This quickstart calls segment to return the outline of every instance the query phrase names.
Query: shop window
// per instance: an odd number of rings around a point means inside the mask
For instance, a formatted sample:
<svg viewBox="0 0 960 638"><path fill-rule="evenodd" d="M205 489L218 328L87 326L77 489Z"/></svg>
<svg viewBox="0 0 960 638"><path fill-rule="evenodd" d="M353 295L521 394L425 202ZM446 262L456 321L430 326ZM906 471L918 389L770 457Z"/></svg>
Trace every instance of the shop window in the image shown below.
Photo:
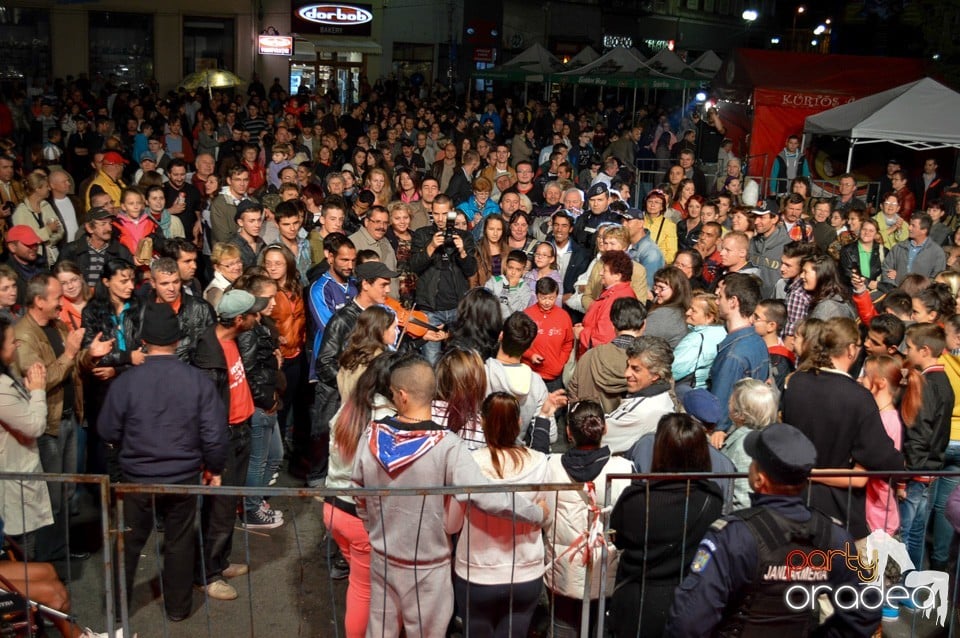
<svg viewBox="0 0 960 638"><path fill-rule="evenodd" d="M434 45L430 44L406 43L394 42L392 67L394 72L398 78L408 79L419 74L423 81L429 84L434 80Z"/></svg>
<svg viewBox="0 0 960 638"><path fill-rule="evenodd" d="M115 82L136 85L145 83L154 77L154 28L153 15L129 13L91 11L89 15L90 69L91 75L101 74L104 78Z"/></svg>
<svg viewBox="0 0 960 638"><path fill-rule="evenodd" d="M45 10L0 6L0 80L14 80L28 78L41 80L50 78L52 74L49 11Z"/></svg>
<svg viewBox="0 0 960 638"><path fill-rule="evenodd" d="M183 75L210 68L216 68L233 70L235 65L235 21L229 18L210 18L185 16L183 24Z"/></svg>

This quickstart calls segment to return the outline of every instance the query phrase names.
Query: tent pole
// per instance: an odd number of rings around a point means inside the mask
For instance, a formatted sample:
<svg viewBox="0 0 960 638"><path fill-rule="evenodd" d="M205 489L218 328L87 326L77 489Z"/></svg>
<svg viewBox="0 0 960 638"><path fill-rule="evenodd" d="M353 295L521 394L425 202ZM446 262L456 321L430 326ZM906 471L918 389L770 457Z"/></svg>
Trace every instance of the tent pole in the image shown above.
<svg viewBox="0 0 960 638"><path fill-rule="evenodd" d="M854 151L854 147L856 143L856 139L851 139L850 147L848 152L848 156L846 168L846 172L848 173L851 171L853 151Z"/></svg>
<svg viewBox="0 0 960 638"><path fill-rule="evenodd" d="M799 150L800 154L802 155L806 147L807 134L803 133L801 137L801 142Z"/></svg>
<svg viewBox="0 0 960 638"><path fill-rule="evenodd" d="M528 103L528 83L525 79L524 86L524 106L525 108Z"/></svg>
<svg viewBox="0 0 960 638"><path fill-rule="evenodd" d="M631 120L632 120L631 124L636 126L637 122L635 121L637 112L637 88L635 84L633 92L633 104Z"/></svg>

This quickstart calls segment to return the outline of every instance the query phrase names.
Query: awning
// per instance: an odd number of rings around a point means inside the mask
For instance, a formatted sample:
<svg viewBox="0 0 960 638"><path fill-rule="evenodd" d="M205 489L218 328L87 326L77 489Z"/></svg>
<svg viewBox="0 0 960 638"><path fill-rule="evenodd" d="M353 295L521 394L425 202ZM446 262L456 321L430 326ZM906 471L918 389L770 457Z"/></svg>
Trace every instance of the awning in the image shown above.
<svg viewBox="0 0 960 638"><path fill-rule="evenodd" d="M324 37L320 40L311 40L315 45L315 49L318 51L334 53L355 51L370 55L382 55L382 46L377 42L370 39L332 36L328 37Z"/></svg>

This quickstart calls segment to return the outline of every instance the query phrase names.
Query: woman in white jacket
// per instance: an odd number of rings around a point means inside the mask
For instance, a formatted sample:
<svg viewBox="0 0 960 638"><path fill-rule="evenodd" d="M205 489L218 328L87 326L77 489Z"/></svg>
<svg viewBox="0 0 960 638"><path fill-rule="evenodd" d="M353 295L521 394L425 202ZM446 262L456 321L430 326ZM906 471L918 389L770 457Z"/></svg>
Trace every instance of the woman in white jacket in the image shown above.
<svg viewBox="0 0 960 638"><path fill-rule="evenodd" d="M587 400L574 404L568 414L567 434L575 445L562 455L551 455L548 461L547 481L551 483L583 482L589 486L586 491L561 491L547 501L555 515L543 529L546 542L547 566L544 577L553 609L553 636L557 638L574 638L580 635L581 615L586 586L587 563L593 564L589 588L591 636L597 619L597 601L599 597L602 547L598 542L590 543L591 538L605 539L600 513L606 494L606 475L611 474L627 474L633 472L633 464L625 458L612 455L609 447L600 444L606 430L603 409L599 403ZM611 596L617 567L618 550L608 541L607 546L606 596ZM612 482L609 503L614 504L630 481ZM600 536L592 536L591 531L598 531Z"/></svg>
<svg viewBox="0 0 960 638"><path fill-rule="evenodd" d="M47 418L46 392L46 370L41 363L34 364L26 372L25 382L11 367L16 351L13 327L5 317L0 316L0 331L3 335L0 350L0 440L0 472L43 473L37 443L37 438L45 432ZM43 527L54 523L47 485L42 481L10 481L0 481L0 513L7 535L22 536ZM28 557L32 559L32 541L22 538Z"/></svg>
<svg viewBox="0 0 960 638"><path fill-rule="evenodd" d="M526 636L541 592L544 569L544 546L541 530L538 526L489 514L453 499L448 529L454 531L461 528L456 550L454 586L458 610L464 615L467 635L488 636ZM505 392L494 392L485 399L481 408L482 425L487 446L471 453L485 475L493 483L516 484L542 484L547 482L547 456L550 417L555 408L549 398L535 421L532 449L518 443L521 428L520 407L515 397ZM544 496L539 493L527 494L534 502Z"/></svg>

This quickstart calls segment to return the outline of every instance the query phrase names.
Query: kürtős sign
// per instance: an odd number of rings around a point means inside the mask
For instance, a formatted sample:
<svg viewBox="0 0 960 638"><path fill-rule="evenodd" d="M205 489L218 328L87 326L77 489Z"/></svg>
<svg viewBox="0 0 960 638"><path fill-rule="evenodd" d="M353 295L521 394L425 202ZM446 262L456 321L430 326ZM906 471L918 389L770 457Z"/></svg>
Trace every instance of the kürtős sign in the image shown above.
<svg viewBox="0 0 960 638"><path fill-rule="evenodd" d="M292 2L292 12L291 31L295 33L308 34L361 36L370 36L373 18L372 5L296 1Z"/></svg>

